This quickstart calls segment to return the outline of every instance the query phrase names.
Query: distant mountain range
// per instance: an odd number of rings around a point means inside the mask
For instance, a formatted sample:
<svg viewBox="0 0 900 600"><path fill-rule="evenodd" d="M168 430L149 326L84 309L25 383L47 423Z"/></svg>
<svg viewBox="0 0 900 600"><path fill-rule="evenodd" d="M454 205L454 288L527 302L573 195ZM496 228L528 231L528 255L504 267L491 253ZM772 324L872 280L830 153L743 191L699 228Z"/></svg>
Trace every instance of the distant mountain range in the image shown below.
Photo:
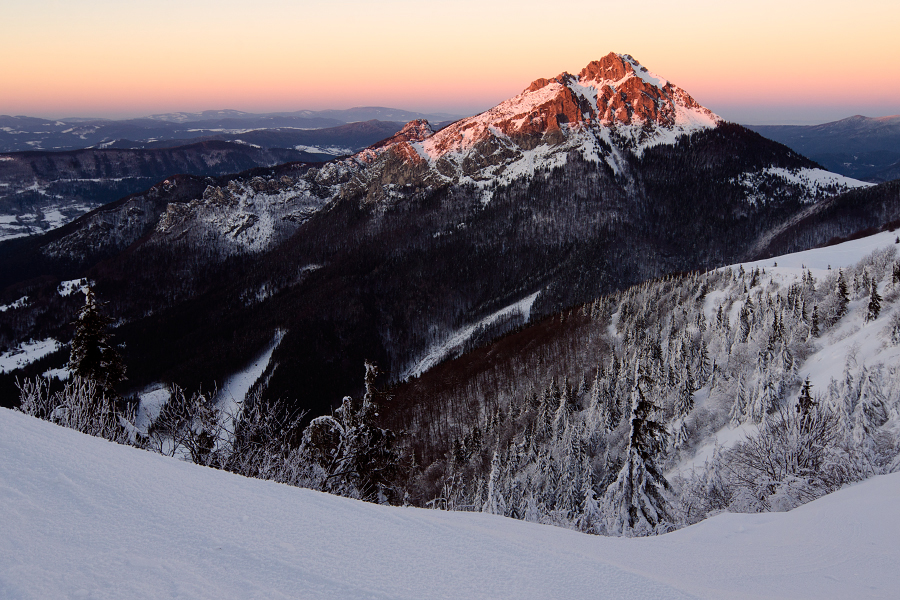
<svg viewBox="0 0 900 600"><path fill-rule="evenodd" d="M348 155L396 133L403 124L390 121L369 120L316 129L263 129L234 133L221 133L188 140L147 142L139 144L126 140L104 143L104 147L57 151L36 150L0 154L0 240L38 233L60 226L101 205L147 189L166 178L179 174L218 176L290 162L324 162L338 155Z"/></svg>
<svg viewBox="0 0 900 600"><path fill-rule="evenodd" d="M746 127L783 144L812 159L831 171L859 179L875 182L888 181L900 178L900 115L873 118L857 115L839 121L810 126L756 125Z"/></svg>
<svg viewBox="0 0 900 600"><path fill-rule="evenodd" d="M262 130L286 130L278 140L279 147L286 148L308 143L303 136L289 137L286 132L293 130L333 128L345 124L376 120L402 124L417 118L428 119L436 123L457 120L460 116L442 113L429 114L382 107L358 107L344 110L303 111L259 114L230 110L162 114L141 118L121 120L75 118L55 120L21 116L0 115L0 153L33 150L70 150L97 147L135 148L166 147L211 139L234 141L253 131ZM343 148L356 149L353 144ZM244 140L254 144L258 141Z"/></svg>
<svg viewBox="0 0 900 600"><path fill-rule="evenodd" d="M385 107L359 107L350 109L259 114L230 110L163 114L138 119L114 120L77 118L57 120L22 117L0 116L0 240L34 234L58 227L103 204L146 189L168 177L180 174L216 176L289 162L322 162L354 153L396 133L407 120L428 118L441 123L459 118L448 114L426 114Z"/></svg>

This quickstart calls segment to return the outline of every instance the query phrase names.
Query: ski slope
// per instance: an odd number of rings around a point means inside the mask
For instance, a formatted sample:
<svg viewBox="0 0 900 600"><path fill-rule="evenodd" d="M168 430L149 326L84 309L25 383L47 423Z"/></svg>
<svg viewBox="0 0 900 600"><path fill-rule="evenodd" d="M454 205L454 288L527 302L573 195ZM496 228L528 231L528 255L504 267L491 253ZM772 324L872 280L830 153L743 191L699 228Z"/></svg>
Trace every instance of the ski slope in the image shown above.
<svg viewBox="0 0 900 600"><path fill-rule="evenodd" d="M70 598L314 599L349 598L395 599L700 598L896 598L900 583L900 474L878 477L788 512L752 515L724 514L660 538L605 538L490 515L380 506L269 482L249 479L107 442L0 408L0 596L3 600Z"/></svg>

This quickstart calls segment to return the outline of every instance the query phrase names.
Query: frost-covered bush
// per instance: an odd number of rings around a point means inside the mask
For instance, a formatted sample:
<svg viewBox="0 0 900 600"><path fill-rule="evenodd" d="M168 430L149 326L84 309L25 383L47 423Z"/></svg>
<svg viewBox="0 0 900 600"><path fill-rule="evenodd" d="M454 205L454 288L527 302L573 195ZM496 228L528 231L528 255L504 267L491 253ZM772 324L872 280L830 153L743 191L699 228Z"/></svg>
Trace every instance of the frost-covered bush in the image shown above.
<svg viewBox="0 0 900 600"><path fill-rule="evenodd" d="M725 479L734 491L734 497L728 509L738 512L783 511L788 510L838 489L846 483L862 479L865 475L857 471L837 416L830 411L816 408L805 414L793 409L781 408L760 427L757 434L738 444L722 456Z"/></svg>
<svg viewBox="0 0 900 600"><path fill-rule="evenodd" d="M20 393L20 410L26 414L42 419L94 436L125 444L141 444L142 440L133 425L133 415L127 407L119 407L116 400L94 380L75 376L64 383L63 390L51 393L48 380L42 377L16 382Z"/></svg>

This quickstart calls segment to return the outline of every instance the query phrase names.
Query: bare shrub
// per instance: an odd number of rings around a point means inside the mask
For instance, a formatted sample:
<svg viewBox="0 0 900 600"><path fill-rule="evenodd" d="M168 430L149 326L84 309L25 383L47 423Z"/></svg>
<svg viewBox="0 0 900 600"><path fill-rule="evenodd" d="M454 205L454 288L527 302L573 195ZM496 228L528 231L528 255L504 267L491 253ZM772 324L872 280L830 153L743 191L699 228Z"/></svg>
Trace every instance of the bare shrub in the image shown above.
<svg viewBox="0 0 900 600"><path fill-rule="evenodd" d="M26 414L91 435L124 444L142 445L143 441L133 424L133 416L127 407L119 407L115 398L94 380L74 376L64 384L63 390L51 393L47 379L39 377L16 382L20 395L20 410Z"/></svg>

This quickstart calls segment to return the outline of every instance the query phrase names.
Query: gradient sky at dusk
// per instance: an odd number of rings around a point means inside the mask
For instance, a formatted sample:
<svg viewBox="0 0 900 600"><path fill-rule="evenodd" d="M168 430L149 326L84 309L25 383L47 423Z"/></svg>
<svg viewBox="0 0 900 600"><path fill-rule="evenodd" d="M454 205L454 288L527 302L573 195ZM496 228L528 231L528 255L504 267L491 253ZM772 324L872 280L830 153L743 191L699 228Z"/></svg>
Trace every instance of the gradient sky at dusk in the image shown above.
<svg viewBox="0 0 900 600"><path fill-rule="evenodd" d="M585 64L612 51L631 54L652 71L689 91L698 101L729 120L745 123L819 123L858 114L880 116L900 113L900 4L897 0L819 1L765 0L740 4L695 0L678 3L648 0L642 2L495 0L327 0L143 0L4 0L0 14L0 113L48 117L93 116L117 118L165 112L232 108L254 112L286 111L375 105L463 114L478 112L520 92L535 78L553 76L564 70L577 73Z"/></svg>

